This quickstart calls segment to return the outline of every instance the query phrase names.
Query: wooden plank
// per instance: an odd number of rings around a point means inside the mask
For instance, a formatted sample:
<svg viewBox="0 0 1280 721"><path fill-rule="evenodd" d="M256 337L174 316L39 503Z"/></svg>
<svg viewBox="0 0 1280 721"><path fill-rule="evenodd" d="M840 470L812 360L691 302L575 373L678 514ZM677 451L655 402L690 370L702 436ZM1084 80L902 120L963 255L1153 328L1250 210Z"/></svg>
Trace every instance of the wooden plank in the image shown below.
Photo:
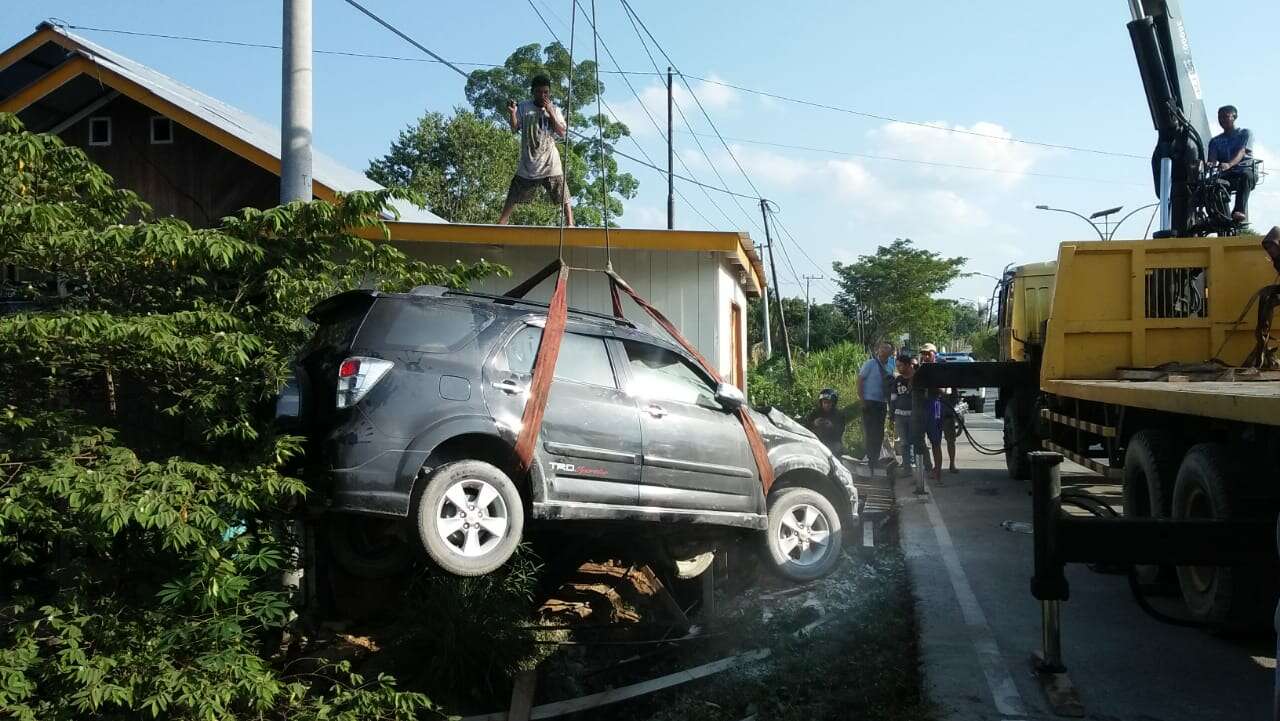
<svg viewBox="0 0 1280 721"><path fill-rule="evenodd" d="M1280 382L1209 382L1180 384L1155 381L1083 380L1049 380L1044 383L1044 391L1057 395L1117 405L1178 413L1201 417L1210 417L1258 423L1271 426L1280 425Z"/></svg>
<svg viewBox="0 0 1280 721"><path fill-rule="evenodd" d="M1093 459L1078 454L1050 441L1042 441L1042 445L1045 449L1060 453L1071 461L1105 477L1110 480L1119 480L1122 476L1121 469L1111 467L1098 462Z"/></svg>
<svg viewBox="0 0 1280 721"><path fill-rule="evenodd" d="M713 675L738 666L768 658L772 651L766 648L741 654L643 682L577 698L534 707L529 716L531 720L551 718L587 710L645 695ZM507 721L507 711L466 717L460 721Z"/></svg>
<svg viewBox="0 0 1280 721"><path fill-rule="evenodd" d="M1086 431L1104 437L1116 437L1118 431L1113 427L1080 420L1064 414L1053 412L1047 409L1041 409L1040 414L1042 418L1059 424Z"/></svg>
<svg viewBox="0 0 1280 721"><path fill-rule="evenodd" d="M687 630L692 624L679 604L649 566L645 565L633 572L645 580L655 591L654 595L674 621L681 627ZM705 574L710 574L712 570L708 569Z"/></svg>
<svg viewBox="0 0 1280 721"><path fill-rule="evenodd" d="M510 707L507 716L507 721L529 721L536 687L537 673L534 669L518 672L514 682Z"/></svg>

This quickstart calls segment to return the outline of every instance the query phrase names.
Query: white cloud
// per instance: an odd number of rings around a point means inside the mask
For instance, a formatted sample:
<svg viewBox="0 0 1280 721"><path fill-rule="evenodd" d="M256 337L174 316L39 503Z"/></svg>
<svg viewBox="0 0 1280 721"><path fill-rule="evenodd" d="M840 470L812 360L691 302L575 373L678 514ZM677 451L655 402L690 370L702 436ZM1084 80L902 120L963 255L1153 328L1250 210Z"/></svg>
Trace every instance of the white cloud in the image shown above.
<svg viewBox="0 0 1280 721"><path fill-rule="evenodd" d="M1048 152L1023 144L994 138L1013 138L1012 133L997 123L981 121L967 127L936 121L925 124L931 127L899 122L890 122L868 133L877 153L919 161L995 169L1002 172L989 174L994 182L1007 188L1019 182L1038 160ZM974 172L966 169L919 165L918 173L945 181L972 180ZM946 132L933 128L947 128L963 132Z"/></svg>

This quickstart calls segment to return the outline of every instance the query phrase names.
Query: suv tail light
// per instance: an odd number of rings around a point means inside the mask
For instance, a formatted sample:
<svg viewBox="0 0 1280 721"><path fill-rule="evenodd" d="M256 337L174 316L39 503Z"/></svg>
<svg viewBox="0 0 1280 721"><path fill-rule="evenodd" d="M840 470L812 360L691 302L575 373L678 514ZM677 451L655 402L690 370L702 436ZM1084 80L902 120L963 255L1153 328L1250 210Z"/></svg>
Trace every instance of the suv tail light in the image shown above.
<svg viewBox="0 0 1280 721"><path fill-rule="evenodd" d="M338 372L336 399L336 407L340 409L352 407L360 401L384 376L395 365L391 361L367 357L349 357L341 362Z"/></svg>

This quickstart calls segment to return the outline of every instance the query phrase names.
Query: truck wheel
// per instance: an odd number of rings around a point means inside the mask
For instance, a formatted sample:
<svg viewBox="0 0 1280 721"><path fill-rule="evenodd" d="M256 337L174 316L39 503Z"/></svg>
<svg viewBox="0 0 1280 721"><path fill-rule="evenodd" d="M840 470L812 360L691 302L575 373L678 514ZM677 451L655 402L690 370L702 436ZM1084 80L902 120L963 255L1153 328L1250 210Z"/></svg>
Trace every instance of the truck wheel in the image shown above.
<svg viewBox="0 0 1280 721"><path fill-rule="evenodd" d="M1192 616L1198 620L1219 627L1235 627L1251 625L1265 617L1264 607L1268 600L1265 591L1264 569L1223 566L1178 566L1176 570L1182 596ZM1171 515L1175 520L1192 519L1226 520L1242 514L1232 506L1231 473L1235 467L1226 448L1219 444L1208 443L1194 446L1185 456L1178 471L1172 497Z"/></svg>
<svg viewBox="0 0 1280 721"><path fill-rule="evenodd" d="M367 516L349 513L330 513L324 520L325 539L332 558L343 571L359 578L372 579L383 579L402 574L408 569L412 561L412 547L403 534L405 520Z"/></svg>
<svg viewBox="0 0 1280 721"><path fill-rule="evenodd" d="M774 570L787 579L799 582L812 580L826 575L832 571L838 562L843 548L841 518L829 500L819 492L806 488L788 488L772 495L769 502L766 548Z"/></svg>
<svg viewBox="0 0 1280 721"><path fill-rule="evenodd" d="M1003 421L1003 440L1006 464L1009 475L1013 480L1028 480L1031 474L1030 460L1027 454L1029 435L1034 429L1027 427L1020 396L1013 395L1006 404Z"/></svg>
<svg viewBox="0 0 1280 721"><path fill-rule="evenodd" d="M1123 496L1124 516L1132 518L1169 518L1171 498L1181 457L1175 436L1170 432L1154 429L1145 429L1136 433L1128 442L1123 469ZM1147 586L1171 578L1171 574L1159 566L1143 564L1136 567L1139 582Z"/></svg>
<svg viewBox="0 0 1280 721"><path fill-rule="evenodd" d="M491 464L473 459L444 464L429 477L414 509L415 523L422 546L432 561L445 571L458 576L478 576L494 571L510 558L521 540L524 517L523 503L516 486L506 474Z"/></svg>

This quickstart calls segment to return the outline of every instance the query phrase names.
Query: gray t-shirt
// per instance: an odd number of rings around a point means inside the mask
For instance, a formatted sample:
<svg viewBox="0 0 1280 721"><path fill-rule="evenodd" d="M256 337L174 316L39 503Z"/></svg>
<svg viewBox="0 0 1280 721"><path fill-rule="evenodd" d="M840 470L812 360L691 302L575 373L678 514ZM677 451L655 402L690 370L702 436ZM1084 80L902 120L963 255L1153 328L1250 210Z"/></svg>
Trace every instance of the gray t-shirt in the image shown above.
<svg viewBox="0 0 1280 721"><path fill-rule="evenodd" d="M517 105L517 130L520 134L521 144L517 175L527 179L537 179L563 175L561 160L555 141L554 127L551 122L553 116L559 125L563 125L563 119L557 108L551 104L549 113L543 111L533 100L524 100Z"/></svg>

